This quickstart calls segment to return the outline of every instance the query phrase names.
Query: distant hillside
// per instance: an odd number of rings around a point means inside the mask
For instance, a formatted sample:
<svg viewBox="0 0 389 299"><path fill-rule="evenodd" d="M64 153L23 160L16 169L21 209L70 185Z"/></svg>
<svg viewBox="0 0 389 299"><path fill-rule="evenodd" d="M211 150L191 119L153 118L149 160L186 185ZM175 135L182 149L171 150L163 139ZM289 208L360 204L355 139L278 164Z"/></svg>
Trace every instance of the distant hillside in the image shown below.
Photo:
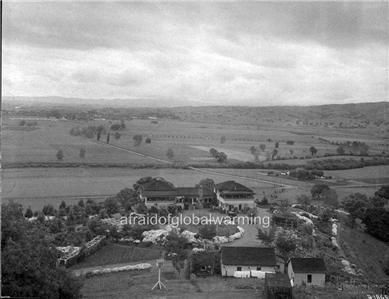
<svg viewBox="0 0 389 299"><path fill-rule="evenodd" d="M377 103L366 103L313 106L283 106L261 107L193 107L171 108L172 112L182 119L187 120L208 122L214 120L229 123L264 123L290 122L294 124L305 125L335 126L346 127L359 124L363 126L368 125L373 123L379 126L383 123L389 123L388 113L389 111L389 102L379 102Z"/></svg>
<svg viewBox="0 0 389 299"><path fill-rule="evenodd" d="M104 111L107 107L114 108L124 114L129 110L133 116L138 110L150 113L154 110L169 112L174 114L182 120L201 122L252 124L275 124L280 123L287 124L347 128L363 128L371 125L380 126L389 124L388 112L389 108L389 102L366 103L311 106L282 106L260 107L228 106L200 106L199 102L189 102L185 100L147 99L88 99L53 97L3 97L3 109L14 109L17 105L27 109L31 108L48 109L61 107L69 109L82 108L86 110L91 109Z"/></svg>

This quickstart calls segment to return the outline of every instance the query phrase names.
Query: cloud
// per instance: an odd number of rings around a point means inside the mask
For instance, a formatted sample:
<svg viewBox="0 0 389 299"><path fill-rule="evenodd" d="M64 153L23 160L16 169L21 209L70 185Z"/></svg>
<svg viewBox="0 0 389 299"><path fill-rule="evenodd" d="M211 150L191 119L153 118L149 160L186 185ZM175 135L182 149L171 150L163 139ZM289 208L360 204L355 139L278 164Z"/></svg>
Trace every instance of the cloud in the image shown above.
<svg viewBox="0 0 389 299"><path fill-rule="evenodd" d="M135 98L187 99L212 104L254 105L295 104L311 104L387 100L388 30L386 23L387 3L317 3L313 2L287 3L244 2L218 3L201 2L197 3L72 2L16 3L5 2L4 6L3 51L4 94L37 96L52 95L93 98Z"/></svg>

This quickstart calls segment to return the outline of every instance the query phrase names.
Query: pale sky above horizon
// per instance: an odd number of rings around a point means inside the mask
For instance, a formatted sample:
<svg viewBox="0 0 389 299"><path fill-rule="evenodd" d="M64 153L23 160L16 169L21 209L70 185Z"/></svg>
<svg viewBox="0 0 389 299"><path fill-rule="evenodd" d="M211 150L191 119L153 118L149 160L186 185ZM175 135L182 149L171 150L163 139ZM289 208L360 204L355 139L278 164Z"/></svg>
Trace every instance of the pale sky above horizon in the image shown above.
<svg viewBox="0 0 389 299"><path fill-rule="evenodd" d="M283 3L269 2L81 2L77 1L57 2L7 2L3 3L3 96L55 96L89 98L134 98L161 99L161 105L170 99L202 105L314 105L321 104L388 101L389 31L388 12L388 2L287 2Z"/></svg>

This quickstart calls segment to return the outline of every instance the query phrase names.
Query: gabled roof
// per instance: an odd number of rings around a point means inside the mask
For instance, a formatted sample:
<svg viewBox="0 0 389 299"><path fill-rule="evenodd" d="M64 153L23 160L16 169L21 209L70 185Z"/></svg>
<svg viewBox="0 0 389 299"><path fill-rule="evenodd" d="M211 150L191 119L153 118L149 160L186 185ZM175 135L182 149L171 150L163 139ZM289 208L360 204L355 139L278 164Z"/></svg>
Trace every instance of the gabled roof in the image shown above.
<svg viewBox="0 0 389 299"><path fill-rule="evenodd" d="M221 260L224 265L243 265L251 266L255 265L262 266L276 266L276 261L275 252L274 248L266 247L241 247L223 246L221 249Z"/></svg>
<svg viewBox="0 0 389 299"><path fill-rule="evenodd" d="M325 273L326 271L326 266L324 260L321 258L291 258L290 260L293 270L294 273Z"/></svg>
<svg viewBox="0 0 389 299"><path fill-rule="evenodd" d="M234 181L227 181L217 184L216 185L216 189L220 191L221 192L239 192L254 193L254 191L247 187L241 184Z"/></svg>
<svg viewBox="0 0 389 299"><path fill-rule="evenodd" d="M174 185L171 183L160 178L155 178L151 180L151 181L144 184L140 187L144 190L142 191L174 191L175 189Z"/></svg>

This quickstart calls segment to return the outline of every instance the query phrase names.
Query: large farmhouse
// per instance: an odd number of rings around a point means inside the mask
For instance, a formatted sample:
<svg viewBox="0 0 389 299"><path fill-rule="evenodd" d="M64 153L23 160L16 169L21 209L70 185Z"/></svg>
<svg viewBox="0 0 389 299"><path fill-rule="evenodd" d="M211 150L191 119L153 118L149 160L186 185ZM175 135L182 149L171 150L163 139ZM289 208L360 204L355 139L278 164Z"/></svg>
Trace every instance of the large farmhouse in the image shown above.
<svg viewBox="0 0 389 299"><path fill-rule="evenodd" d="M215 198L214 190L208 186L200 185L193 187L176 187L171 183L161 178L154 178L143 184L141 184L138 190L140 198L149 209L151 206L166 207L170 205L175 205L180 206L185 209L208 207Z"/></svg>
<svg viewBox="0 0 389 299"><path fill-rule="evenodd" d="M221 248L221 270L222 276L243 277L243 275L246 277L264 277L265 273L275 273L277 268L275 252L274 248L262 247L241 247L225 246Z"/></svg>
<svg viewBox="0 0 389 299"><path fill-rule="evenodd" d="M215 185L215 190L217 198L219 205L223 210L230 211L236 209L240 211L247 207L251 208L255 207L254 196L254 191L246 187L245 186L234 181L227 181Z"/></svg>
<svg viewBox="0 0 389 299"><path fill-rule="evenodd" d="M300 285L304 284L306 285L325 286L325 278L326 268L324 260L321 258L291 258L288 263L288 275L291 281L292 285Z"/></svg>
<svg viewBox="0 0 389 299"><path fill-rule="evenodd" d="M177 187L176 192L177 202L182 203L184 208L187 209L209 207L212 201L215 197L215 193L210 189L203 186L198 186L194 187Z"/></svg>
<svg viewBox="0 0 389 299"><path fill-rule="evenodd" d="M176 189L173 184L161 178L155 178L150 181L146 183L141 185L138 190L140 198L145 204L149 208L152 206L165 207L177 203L176 196Z"/></svg>

